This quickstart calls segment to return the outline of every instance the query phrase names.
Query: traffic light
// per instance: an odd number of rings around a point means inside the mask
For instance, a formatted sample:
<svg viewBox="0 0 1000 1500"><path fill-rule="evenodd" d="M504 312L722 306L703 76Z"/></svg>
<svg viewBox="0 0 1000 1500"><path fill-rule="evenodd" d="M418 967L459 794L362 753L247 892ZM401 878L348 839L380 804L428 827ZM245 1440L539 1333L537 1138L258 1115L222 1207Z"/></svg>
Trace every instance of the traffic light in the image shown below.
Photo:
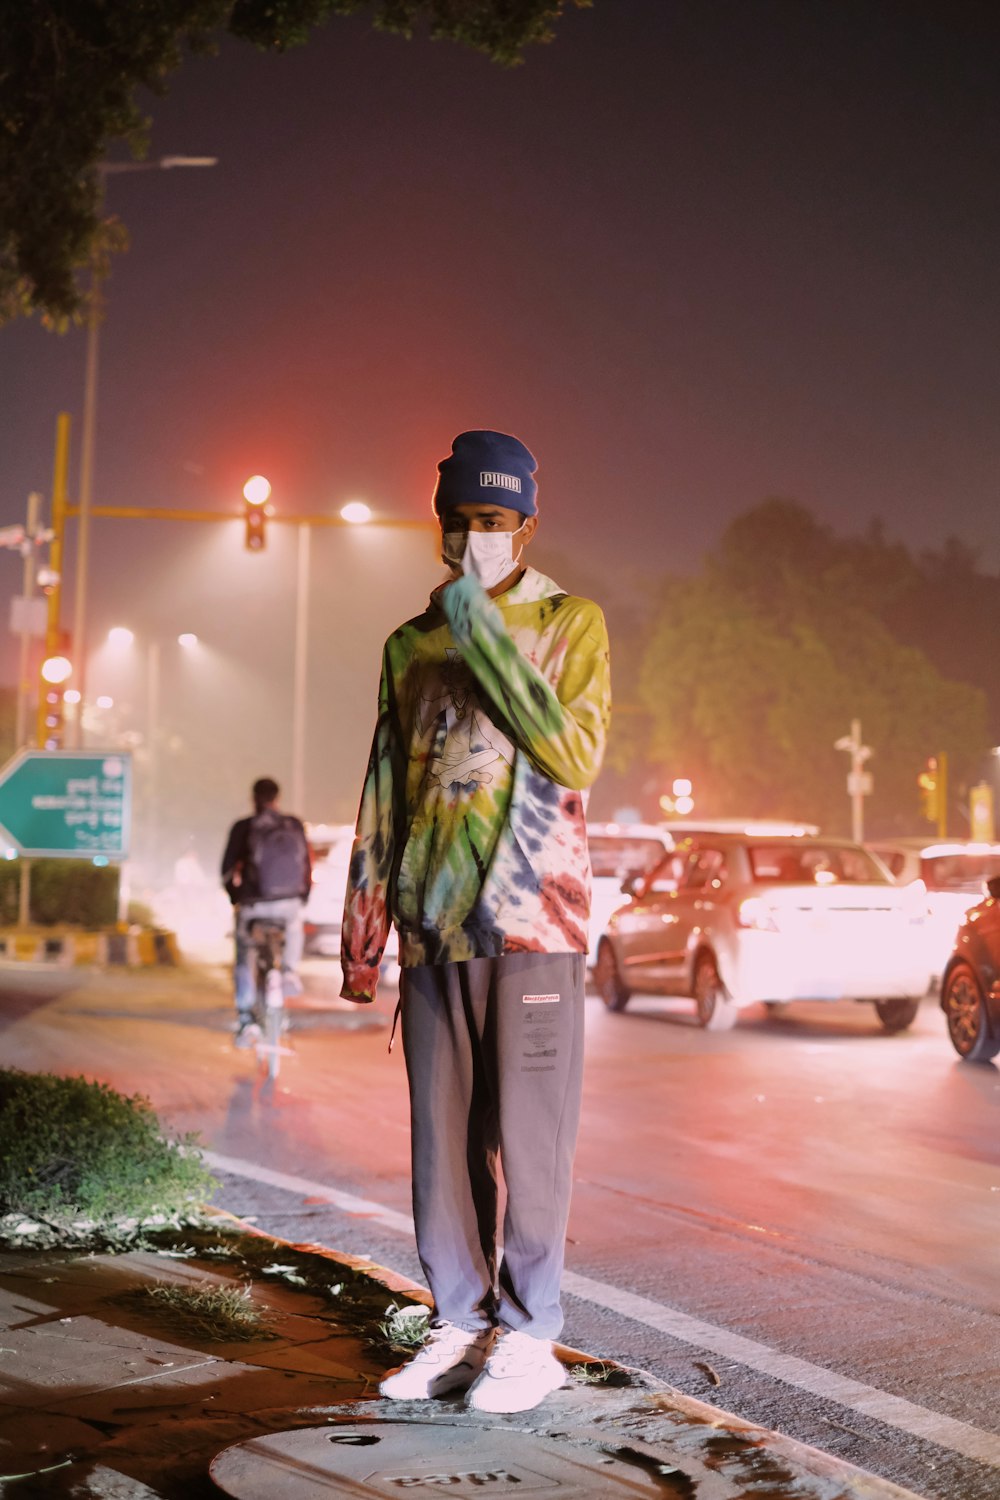
<svg viewBox="0 0 1000 1500"><path fill-rule="evenodd" d="M41 665L37 738L39 745L45 750L56 750L62 746L64 723L64 700L65 686L72 673L72 665L66 657L58 655L47 658Z"/></svg>
<svg viewBox="0 0 1000 1500"><path fill-rule="evenodd" d="M63 689L58 686L47 686L44 693L42 723L43 732L41 742L42 748L46 750L60 749L62 743L64 720L64 698Z"/></svg>
<svg viewBox="0 0 1000 1500"><path fill-rule="evenodd" d="M264 476L256 475L247 480L243 488L245 503L245 545L247 550L256 551L263 550L266 544L265 526L267 513L267 501L271 492L271 485Z"/></svg>
<svg viewBox="0 0 1000 1500"><path fill-rule="evenodd" d="M920 808L922 816L930 822L936 823L938 818L939 782L937 757L931 756L927 760L924 768L919 774L917 779L920 799Z"/></svg>
<svg viewBox="0 0 1000 1500"><path fill-rule="evenodd" d="M948 755L942 751L939 755L928 757L924 769L918 776L921 811L926 819L935 824L939 837L944 838L947 832L948 786Z"/></svg>

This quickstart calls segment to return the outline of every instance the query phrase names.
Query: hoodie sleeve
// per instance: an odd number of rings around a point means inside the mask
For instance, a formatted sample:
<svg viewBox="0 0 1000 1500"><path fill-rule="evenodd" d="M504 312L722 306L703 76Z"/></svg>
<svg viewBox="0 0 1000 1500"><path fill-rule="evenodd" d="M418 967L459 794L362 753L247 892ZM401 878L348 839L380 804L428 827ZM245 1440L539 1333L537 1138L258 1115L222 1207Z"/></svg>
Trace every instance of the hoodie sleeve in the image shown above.
<svg viewBox="0 0 1000 1500"><path fill-rule="evenodd" d="M343 973L342 997L370 1003L375 997L379 968L389 931L388 893L395 852L395 799L402 784L397 778L395 765L397 736L393 731L391 680L387 652L383 658L379 697L379 713L362 794L348 878L342 928L341 962Z"/></svg>
<svg viewBox="0 0 1000 1500"><path fill-rule="evenodd" d="M610 716L610 675L607 630L601 609L589 600L573 599L565 609L565 625L546 661L556 685L523 655L506 628L501 611L474 577L468 574L448 585L442 592L441 603L463 658L494 702L502 709L520 746L541 772L563 787L583 790L596 780L603 758Z"/></svg>

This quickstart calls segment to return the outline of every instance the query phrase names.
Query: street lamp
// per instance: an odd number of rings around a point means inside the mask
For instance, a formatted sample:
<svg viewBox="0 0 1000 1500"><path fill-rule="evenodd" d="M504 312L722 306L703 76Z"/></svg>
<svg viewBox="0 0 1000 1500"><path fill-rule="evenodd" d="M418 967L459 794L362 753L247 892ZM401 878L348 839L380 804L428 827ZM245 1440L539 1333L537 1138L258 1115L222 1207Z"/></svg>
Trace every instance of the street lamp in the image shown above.
<svg viewBox="0 0 1000 1500"><path fill-rule="evenodd" d="M75 596L72 641L79 668L78 680L81 694L86 693L86 613L89 552L89 531L95 446L98 372L99 284L96 256L92 252L90 264L90 296L87 320L87 337L78 498L78 522ZM100 181L98 208L103 207L106 179L109 175L184 167L204 168L216 165L217 157L169 155L147 162L100 162L97 167ZM76 747L79 748L81 731L78 720Z"/></svg>
<svg viewBox="0 0 1000 1500"><path fill-rule="evenodd" d="M373 512L367 504L361 501L353 501L344 505L339 512L342 519L351 524L365 524L372 520Z"/></svg>

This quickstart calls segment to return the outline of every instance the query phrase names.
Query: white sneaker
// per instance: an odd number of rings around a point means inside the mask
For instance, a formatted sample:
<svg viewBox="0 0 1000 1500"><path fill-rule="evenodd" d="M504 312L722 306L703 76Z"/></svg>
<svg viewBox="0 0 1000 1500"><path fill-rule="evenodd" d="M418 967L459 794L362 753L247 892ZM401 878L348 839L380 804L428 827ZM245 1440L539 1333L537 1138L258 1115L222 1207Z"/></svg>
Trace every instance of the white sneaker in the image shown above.
<svg viewBox="0 0 1000 1500"><path fill-rule="evenodd" d="M261 1028L257 1022L251 1018L239 1020L234 1040L234 1046L239 1049L248 1049L256 1045L262 1036Z"/></svg>
<svg viewBox="0 0 1000 1500"><path fill-rule="evenodd" d="M466 1404L474 1410L497 1413L517 1412L534 1408L550 1393L562 1387L567 1381L567 1372L553 1354L551 1343L522 1332L511 1330L502 1332L479 1377L467 1392Z"/></svg>
<svg viewBox="0 0 1000 1500"><path fill-rule="evenodd" d="M475 1332L444 1322L430 1328L427 1342L408 1362L388 1374L380 1383L379 1389L382 1395L399 1400L426 1399L453 1391L466 1390L481 1373L495 1335L494 1328Z"/></svg>

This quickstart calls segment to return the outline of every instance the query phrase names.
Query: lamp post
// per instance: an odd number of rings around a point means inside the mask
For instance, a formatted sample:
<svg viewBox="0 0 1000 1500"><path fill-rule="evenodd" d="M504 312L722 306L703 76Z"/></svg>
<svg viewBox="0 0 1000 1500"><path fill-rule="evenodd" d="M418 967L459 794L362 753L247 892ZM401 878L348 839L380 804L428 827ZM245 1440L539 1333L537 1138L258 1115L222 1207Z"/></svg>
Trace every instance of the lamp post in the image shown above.
<svg viewBox="0 0 1000 1500"><path fill-rule="evenodd" d="M833 747L847 753L851 756L851 767L847 779L847 789L851 804L852 838L856 843L862 842L864 822L864 797L871 794L873 787L872 774L865 769L865 764L872 754L872 748L862 743L860 719L851 719L851 734L838 738Z"/></svg>
<svg viewBox="0 0 1000 1500"><path fill-rule="evenodd" d="M90 297L87 322L87 336L78 497L78 522L74 614L72 640L74 653L79 666L78 688L81 694L81 706L86 700L86 616L89 555L89 530L95 450L100 314L100 279L95 258L92 254L90 264ZM148 162L101 162L97 168L100 180L99 207L103 207L106 178L110 175L155 170L168 170L179 167L211 167L217 163L217 158L173 155ZM75 747L80 747L79 727Z"/></svg>

